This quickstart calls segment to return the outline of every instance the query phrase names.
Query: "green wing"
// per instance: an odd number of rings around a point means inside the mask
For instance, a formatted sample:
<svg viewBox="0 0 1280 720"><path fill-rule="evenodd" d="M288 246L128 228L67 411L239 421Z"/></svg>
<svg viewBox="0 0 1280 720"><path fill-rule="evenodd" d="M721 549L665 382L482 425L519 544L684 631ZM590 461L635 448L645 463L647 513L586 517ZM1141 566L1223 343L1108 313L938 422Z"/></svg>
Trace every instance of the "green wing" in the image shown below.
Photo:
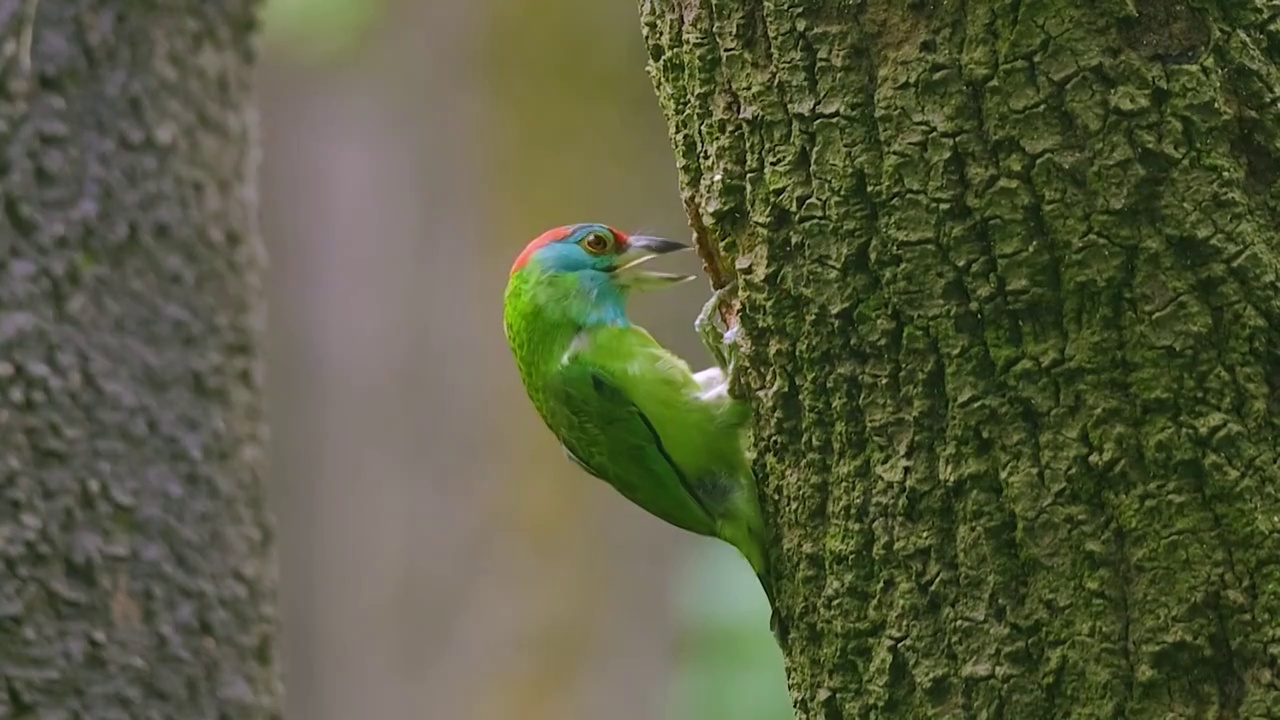
<svg viewBox="0 0 1280 720"><path fill-rule="evenodd" d="M716 527L711 515L691 491L688 481L665 450L661 437L652 423L619 386L610 380L605 371L584 362L572 362L560 368L548 389L549 411L554 415L553 424L561 428L560 438L570 458L590 474L608 483L628 499L664 521L698 534L714 535Z"/></svg>

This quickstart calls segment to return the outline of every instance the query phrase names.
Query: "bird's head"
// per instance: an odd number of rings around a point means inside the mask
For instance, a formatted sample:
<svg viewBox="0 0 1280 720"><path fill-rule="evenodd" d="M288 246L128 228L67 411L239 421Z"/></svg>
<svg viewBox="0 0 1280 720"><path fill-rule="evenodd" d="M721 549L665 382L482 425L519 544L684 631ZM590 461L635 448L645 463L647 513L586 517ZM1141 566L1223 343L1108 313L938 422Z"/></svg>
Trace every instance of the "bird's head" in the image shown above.
<svg viewBox="0 0 1280 720"><path fill-rule="evenodd" d="M638 267L656 256L690 248L684 243L646 235L628 235L607 225L592 223L560 226L546 231L530 242L516 259L511 269L512 275L531 268L541 273L577 275L590 285L602 282L623 294L631 290L645 290L668 286L693 279L693 276L651 271Z"/></svg>

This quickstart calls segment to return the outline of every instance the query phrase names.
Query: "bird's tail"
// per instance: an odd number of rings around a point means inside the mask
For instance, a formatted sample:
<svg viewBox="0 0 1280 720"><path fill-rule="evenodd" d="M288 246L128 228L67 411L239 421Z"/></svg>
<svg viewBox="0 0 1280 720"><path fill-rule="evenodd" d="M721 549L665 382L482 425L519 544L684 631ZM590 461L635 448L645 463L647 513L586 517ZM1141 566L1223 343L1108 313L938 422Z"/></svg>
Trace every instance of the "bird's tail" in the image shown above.
<svg viewBox="0 0 1280 720"><path fill-rule="evenodd" d="M778 613L775 593L774 580L768 561L768 557L763 542L754 545L756 551L754 557L744 552L743 554L751 564L769 604L770 610L770 617L769 626L776 640L781 644L783 637L783 630L780 617Z"/></svg>
<svg viewBox="0 0 1280 720"><path fill-rule="evenodd" d="M758 546L761 559L759 564L753 562L752 565L762 589L768 601L770 609L770 617L769 626L777 641L782 643L782 628L781 621L777 608L774 581L764 544L760 542Z"/></svg>
<svg viewBox="0 0 1280 720"><path fill-rule="evenodd" d="M734 500L735 510L719 527L720 536L738 549L751 566L759 581L771 608L770 628L779 640L780 622L776 609L775 588L766 546L767 538L765 525L753 484L748 488L749 492L740 493Z"/></svg>

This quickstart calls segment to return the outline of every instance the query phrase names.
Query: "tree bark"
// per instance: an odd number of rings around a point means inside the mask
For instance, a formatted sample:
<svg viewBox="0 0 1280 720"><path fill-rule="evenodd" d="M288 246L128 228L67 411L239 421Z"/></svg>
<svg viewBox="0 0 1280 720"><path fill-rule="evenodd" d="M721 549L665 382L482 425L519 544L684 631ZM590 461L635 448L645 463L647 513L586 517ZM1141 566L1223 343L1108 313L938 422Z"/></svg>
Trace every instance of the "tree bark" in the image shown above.
<svg viewBox="0 0 1280 720"><path fill-rule="evenodd" d="M755 411L753 454L770 523L790 686L799 718L928 717L1280 717L1280 56L1280 18L1273 3L1246 0L957 3L811 0L642 0L641 9L657 94L667 115L690 218L716 281L737 274L744 376Z"/></svg>
<svg viewBox="0 0 1280 720"><path fill-rule="evenodd" d="M0 718L278 718L271 522L265 508L260 360L262 253L256 225L254 123L249 104L256 24L254 2L111 3L101 0L0 2L0 187L4 211L0 221Z"/></svg>

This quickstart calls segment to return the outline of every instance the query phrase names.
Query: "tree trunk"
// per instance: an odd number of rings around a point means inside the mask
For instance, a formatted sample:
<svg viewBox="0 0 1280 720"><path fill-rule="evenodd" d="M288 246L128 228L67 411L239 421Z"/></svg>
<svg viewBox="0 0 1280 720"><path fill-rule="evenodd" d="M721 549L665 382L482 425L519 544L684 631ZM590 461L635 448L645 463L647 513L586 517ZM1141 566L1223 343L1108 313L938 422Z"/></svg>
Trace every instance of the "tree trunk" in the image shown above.
<svg viewBox="0 0 1280 720"><path fill-rule="evenodd" d="M717 280L738 275L744 378L755 408L754 460L771 526L790 686L800 718L927 717L1280 717L1280 53L1280 15L1266 2L906 2L644 0L641 5L655 83L670 126L690 218Z"/></svg>
<svg viewBox="0 0 1280 720"><path fill-rule="evenodd" d="M260 401L260 301L263 260L256 226L254 124L249 104L256 23L254 2L111 3L100 0L15 0L1 4L0 187L5 211L0 219L0 718L257 718L278 716L279 692L274 665L274 574L262 472L265 436Z"/></svg>

